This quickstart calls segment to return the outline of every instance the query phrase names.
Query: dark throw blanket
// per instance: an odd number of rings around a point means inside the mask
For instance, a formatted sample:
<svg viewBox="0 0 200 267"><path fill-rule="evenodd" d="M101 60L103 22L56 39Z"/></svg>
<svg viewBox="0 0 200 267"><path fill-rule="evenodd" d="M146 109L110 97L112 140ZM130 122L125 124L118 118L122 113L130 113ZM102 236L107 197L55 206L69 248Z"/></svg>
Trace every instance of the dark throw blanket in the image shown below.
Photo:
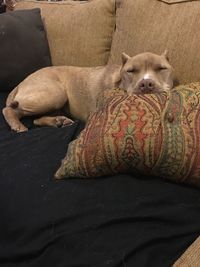
<svg viewBox="0 0 200 267"><path fill-rule="evenodd" d="M27 133L18 134L11 132L0 114L0 230L0 266L5 267L93 267L152 267L169 267L200 234L200 193L199 189L184 186L153 178L134 177L130 175L116 175L111 177L94 179L71 179L57 181L53 180L53 176L66 152L68 143L75 138L83 126L78 122L71 126L58 129L48 127L42 128L33 128ZM1 108L5 103L6 94L0 94ZM31 119L24 119L27 126L32 127Z"/></svg>

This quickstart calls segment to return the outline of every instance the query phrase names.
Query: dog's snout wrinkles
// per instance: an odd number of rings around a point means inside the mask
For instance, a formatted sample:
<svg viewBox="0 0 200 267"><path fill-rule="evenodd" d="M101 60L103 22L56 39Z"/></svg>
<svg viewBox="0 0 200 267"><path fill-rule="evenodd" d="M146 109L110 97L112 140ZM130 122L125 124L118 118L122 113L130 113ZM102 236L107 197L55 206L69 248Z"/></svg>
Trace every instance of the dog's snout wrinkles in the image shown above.
<svg viewBox="0 0 200 267"><path fill-rule="evenodd" d="M139 84L139 89L143 92L150 92L154 90L155 88L155 84L153 80L151 79L142 79Z"/></svg>

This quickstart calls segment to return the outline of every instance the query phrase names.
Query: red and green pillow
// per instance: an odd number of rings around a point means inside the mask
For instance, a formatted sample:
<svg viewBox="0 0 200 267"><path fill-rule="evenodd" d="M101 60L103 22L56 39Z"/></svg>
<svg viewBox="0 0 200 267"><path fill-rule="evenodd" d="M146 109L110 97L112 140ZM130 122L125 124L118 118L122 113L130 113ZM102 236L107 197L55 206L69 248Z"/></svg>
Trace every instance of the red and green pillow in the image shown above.
<svg viewBox="0 0 200 267"><path fill-rule="evenodd" d="M103 101L100 101L98 111L93 114L91 114L85 128L77 139L70 143L67 154L56 174L57 179L68 177L100 177L120 173L140 173L146 175L152 175L180 182L186 182L198 185L200 180L200 83L194 83L177 87L171 91L158 94L132 95L128 95L122 90L111 90L104 92Z"/></svg>

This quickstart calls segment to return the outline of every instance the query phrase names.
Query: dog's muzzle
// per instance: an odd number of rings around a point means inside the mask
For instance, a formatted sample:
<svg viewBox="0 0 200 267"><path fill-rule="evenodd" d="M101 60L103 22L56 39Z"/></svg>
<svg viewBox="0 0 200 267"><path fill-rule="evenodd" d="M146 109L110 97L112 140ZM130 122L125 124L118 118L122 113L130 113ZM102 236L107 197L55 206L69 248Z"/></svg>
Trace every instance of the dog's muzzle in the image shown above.
<svg viewBox="0 0 200 267"><path fill-rule="evenodd" d="M138 83L137 87L137 91L140 91L142 93L151 93L156 90L156 86L155 82L151 79L143 79Z"/></svg>

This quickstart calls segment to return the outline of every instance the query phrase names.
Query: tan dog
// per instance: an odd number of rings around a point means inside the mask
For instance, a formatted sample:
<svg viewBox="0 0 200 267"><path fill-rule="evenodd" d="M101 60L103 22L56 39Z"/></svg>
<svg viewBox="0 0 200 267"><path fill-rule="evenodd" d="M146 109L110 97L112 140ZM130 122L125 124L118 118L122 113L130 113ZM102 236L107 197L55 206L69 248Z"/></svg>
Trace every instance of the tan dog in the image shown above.
<svg viewBox="0 0 200 267"><path fill-rule="evenodd" d="M21 132L29 130L19 121L23 116L42 115L46 115L62 109L67 106L72 118L74 118L86 121L89 113L95 111L97 98L100 92L106 89L111 89L117 87L127 90L128 94L135 93L152 93L172 89L174 77L173 74L173 69L169 64L166 52L161 55L149 53L143 53L131 58L123 52L122 57L122 65L109 65L91 68L86 68L68 66L48 67L35 72L29 76L14 89L9 95L7 99L6 106L3 110L3 114L11 129L17 132ZM72 120L64 116L42 116L41 118L34 120L34 124L42 126L47 125L57 127L63 126L73 122Z"/></svg>

